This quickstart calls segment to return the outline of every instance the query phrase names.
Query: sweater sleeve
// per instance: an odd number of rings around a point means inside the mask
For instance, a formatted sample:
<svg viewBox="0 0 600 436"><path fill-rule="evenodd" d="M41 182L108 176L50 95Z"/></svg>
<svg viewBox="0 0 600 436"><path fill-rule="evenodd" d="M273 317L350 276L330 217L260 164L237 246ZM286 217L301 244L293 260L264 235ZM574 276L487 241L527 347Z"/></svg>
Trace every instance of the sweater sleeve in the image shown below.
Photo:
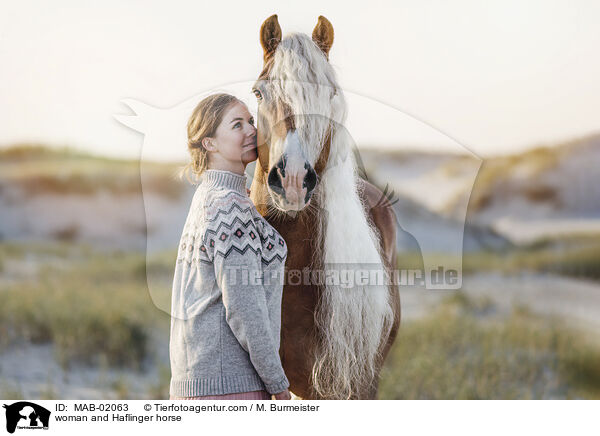
<svg viewBox="0 0 600 436"><path fill-rule="evenodd" d="M252 204L237 201L212 207L207 211L206 246L213 262L217 283L221 291L226 314L226 321L240 344L249 354L250 360L269 393L273 394L281 392L289 387L289 382L284 372L278 351L279 345L275 343L271 328L262 277L261 248L260 237L251 210Z"/></svg>

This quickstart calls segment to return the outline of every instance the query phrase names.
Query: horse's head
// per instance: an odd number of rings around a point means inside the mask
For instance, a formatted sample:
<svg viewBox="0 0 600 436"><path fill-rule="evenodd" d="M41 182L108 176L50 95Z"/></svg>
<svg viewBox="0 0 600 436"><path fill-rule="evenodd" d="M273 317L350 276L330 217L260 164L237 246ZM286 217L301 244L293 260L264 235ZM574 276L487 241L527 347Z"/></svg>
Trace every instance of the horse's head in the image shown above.
<svg viewBox="0 0 600 436"><path fill-rule="evenodd" d="M302 210L308 205L331 156L335 151L332 146L332 138L335 132L334 122L341 122L345 116L345 103L333 69L328 60L328 54L333 42L333 27L325 17L320 16L311 38L304 34L291 34L282 39L281 29L276 15L272 15L261 25L260 39L264 52L264 64L263 69L254 85L253 90L258 100L258 143L259 167L264 173L271 204L277 209L285 212Z"/></svg>

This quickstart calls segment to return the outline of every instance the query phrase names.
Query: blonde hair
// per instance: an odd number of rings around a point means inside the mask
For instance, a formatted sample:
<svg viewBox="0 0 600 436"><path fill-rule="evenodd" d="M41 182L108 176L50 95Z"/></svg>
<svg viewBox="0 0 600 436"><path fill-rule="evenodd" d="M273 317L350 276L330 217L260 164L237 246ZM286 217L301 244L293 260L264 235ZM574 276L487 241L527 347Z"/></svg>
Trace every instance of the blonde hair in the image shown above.
<svg viewBox="0 0 600 436"><path fill-rule="evenodd" d="M186 178L189 182L193 184L197 183L199 177L208 167L208 152L202 144L202 140L207 137L214 137L226 111L232 104L241 101L233 95L222 93L213 94L203 99L195 108L191 115L187 125L188 143L188 149L191 159L189 163L180 169L178 175L179 179ZM196 176L194 181L192 176Z"/></svg>

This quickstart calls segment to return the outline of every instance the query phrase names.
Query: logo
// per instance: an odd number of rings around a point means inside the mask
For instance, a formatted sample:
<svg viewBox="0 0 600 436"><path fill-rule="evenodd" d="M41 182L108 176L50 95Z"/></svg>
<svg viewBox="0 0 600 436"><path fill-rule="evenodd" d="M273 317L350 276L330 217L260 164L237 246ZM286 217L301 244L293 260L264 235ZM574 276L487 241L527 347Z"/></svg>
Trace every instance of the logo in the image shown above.
<svg viewBox="0 0 600 436"><path fill-rule="evenodd" d="M8 405L4 404L3 406L6 410L6 428L9 433L14 433L16 428L23 429L48 429L50 415L50 411L34 403L25 401L21 401Z"/></svg>

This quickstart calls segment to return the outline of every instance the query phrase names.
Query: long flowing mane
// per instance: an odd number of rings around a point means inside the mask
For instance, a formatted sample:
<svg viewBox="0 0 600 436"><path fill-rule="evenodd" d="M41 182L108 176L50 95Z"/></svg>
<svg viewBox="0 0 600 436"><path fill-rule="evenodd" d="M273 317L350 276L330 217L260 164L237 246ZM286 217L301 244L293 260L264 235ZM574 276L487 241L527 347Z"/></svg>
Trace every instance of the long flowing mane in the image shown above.
<svg viewBox="0 0 600 436"><path fill-rule="evenodd" d="M351 272L353 280L359 276L353 273L360 268L368 273L366 283L353 281L353 286L348 287L345 281L327 280L315 316L319 334L319 344L312 372L312 385L316 392L324 398L354 398L366 381L374 379L382 337L388 337L394 318L387 284L389 279L383 260L379 233L366 214L360 199L357 168L351 146L351 139L344 126L347 113L347 106L333 68L317 45L306 34L292 33L282 39L270 61L269 88L274 100L287 104L296 118L296 130L301 138L307 158L313 163L318 157L326 137L327 129L332 128L329 159L318 184L319 222L316 238L323 243L323 252L318 256L325 270L325 277L349 277L340 270ZM340 276L329 274L336 270Z"/></svg>

